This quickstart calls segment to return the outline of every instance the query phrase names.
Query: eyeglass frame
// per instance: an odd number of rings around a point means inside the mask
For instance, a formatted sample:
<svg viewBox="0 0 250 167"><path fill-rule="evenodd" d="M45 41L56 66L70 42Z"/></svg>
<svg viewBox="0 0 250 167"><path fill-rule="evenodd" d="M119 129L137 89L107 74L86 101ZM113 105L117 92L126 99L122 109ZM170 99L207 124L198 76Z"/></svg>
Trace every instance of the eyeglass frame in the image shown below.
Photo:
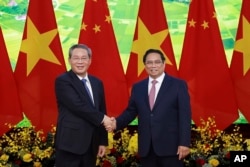
<svg viewBox="0 0 250 167"><path fill-rule="evenodd" d="M149 60L151 61L146 61L145 64L147 66L151 66L156 65L154 66L159 66L164 63L163 62L162 60L157 60L153 61Z"/></svg>
<svg viewBox="0 0 250 167"><path fill-rule="evenodd" d="M73 62L85 62L89 61L90 58L88 57L76 57L72 56L71 59Z"/></svg>

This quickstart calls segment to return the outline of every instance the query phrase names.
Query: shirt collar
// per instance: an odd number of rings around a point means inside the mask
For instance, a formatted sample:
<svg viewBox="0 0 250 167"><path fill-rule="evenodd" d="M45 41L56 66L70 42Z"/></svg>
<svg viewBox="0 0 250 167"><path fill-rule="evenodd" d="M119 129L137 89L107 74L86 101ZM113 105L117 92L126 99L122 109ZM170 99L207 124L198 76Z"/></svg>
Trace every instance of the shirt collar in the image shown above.
<svg viewBox="0 0 250 167"><path fill-rule="evenodd" d="M162 73L158 78L154 79L153 78L149 76L149 83L150 83L154 80L155 80L159 83L162 83L165 76L165 73Z"/></svg>
<svg viewBox="0 0 250 167"><path fill-rule="evenodd" d="M84 79L88 80L86 81L89 82L88 74L87 73L85 77L82 77L78 75L77 76L80 80Z"/></svg>

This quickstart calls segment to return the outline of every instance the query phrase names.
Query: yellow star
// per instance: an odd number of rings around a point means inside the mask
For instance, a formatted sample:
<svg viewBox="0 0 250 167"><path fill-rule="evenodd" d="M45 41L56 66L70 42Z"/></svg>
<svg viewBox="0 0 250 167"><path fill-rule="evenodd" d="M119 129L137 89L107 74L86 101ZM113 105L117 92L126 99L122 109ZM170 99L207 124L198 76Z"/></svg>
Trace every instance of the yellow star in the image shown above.
<svg viewBox="0 0 250 167"><path fill-rule="evenodd" d="M191 21L188 21L189 25L189 27L195 27L196 22L192 19Z"/></svg>
<svg viewBox="0 0 250 167"><path fill-rule="evenodd" d="M106 17L105 21L109 23L111 22L111 17L109 16L104 16Z"/></svg>
<svg viewBox="0 0 250 167"><path fill-rule="evenodd" d="M86 27L89 25L87 25L83 22L81 26L81 30L85 30L86 32Z"/></svg>
<svg viewBox="0 0 250 167"><path fill-rule="evenodd" d="M142 61L142 58L146 50L147 50L150 48L158 49L162 51L164 53L160 47L163 41L165 40L169 33L168 29L165 29L161 31L154 34L151 34L145 25L139 17L138 20L138 39L134 41L133 40L132 51L138 55L138 76L143 71L144 67L144 65ZM168 58L167 56L166 58L166 63L172 65L172 64Z"/></svg>
<svg viewBox="0 0 250 167"><path fill-rule="evenodd" d="M209 22L203 21L204 22L200 25L204 28L203 29L209 28L208 23Z"/></svg>
<svg viewBox="0 0 250 167"><path fill-rule="evenodd" d="M27 55L27 76L29 75L32 70L39 61L41 59L45 60L52 63L59 64L60 64L56 56L50 48L49 46L52 41L58 33L57 29L54 29L46 32L42 34L38 31L36 27L33 23L29 16L28 18L27 16L27 38L22 41L21 47L20 51L26 53Z"/></svg>
<svg viewBox="0 0 250 167"><path fill-rule="evenodd" d="M101 31L100 28L101 27L95 24L95 27L93 29L95 32L96 33Z"/></svg>
<svg viewBox="0 0 250 167"><path fill-rule="evenodd" d="M245 75L250 68L250 49L249 51L250 38L249 33L250 35L250 24L247 19L243 16L242 17L242 28L243 26L242 34L242 38L236 41L235 44L235 50L239 52L243 53L243 75Z"/></svg>

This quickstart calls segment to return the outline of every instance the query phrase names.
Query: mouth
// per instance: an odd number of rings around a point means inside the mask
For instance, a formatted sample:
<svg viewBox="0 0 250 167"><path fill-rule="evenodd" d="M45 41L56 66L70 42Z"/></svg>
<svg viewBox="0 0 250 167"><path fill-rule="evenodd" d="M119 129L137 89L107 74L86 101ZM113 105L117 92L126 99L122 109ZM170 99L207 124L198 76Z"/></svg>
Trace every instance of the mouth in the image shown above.
<svg viewBox="0 0 250 167"><path fill-rule="evenodd" d="M150 72L157 72L159 70L153 69L151 69Z"/></svg>
<svg viewBox="0 0 250 167"><path fill-rule="evenodd" d="M77 69L81 70L84 69L84 66L77 66Z"/></svg>

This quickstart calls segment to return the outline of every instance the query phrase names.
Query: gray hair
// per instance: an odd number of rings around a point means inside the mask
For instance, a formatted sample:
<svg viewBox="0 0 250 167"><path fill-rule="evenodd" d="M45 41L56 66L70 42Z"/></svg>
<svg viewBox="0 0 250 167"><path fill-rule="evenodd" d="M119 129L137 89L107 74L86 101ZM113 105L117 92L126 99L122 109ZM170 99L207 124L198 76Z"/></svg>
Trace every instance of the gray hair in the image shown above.
<svg viewBox="0 0 250 167"><path fill-rule="evenodd" d="M86 50L90 59L92 56L92 52L91 47L90 49L87 45L83 44L75 44L71 46L69 50L69 58L71 58L73 50L77 48L81 48Z"/></svg>

